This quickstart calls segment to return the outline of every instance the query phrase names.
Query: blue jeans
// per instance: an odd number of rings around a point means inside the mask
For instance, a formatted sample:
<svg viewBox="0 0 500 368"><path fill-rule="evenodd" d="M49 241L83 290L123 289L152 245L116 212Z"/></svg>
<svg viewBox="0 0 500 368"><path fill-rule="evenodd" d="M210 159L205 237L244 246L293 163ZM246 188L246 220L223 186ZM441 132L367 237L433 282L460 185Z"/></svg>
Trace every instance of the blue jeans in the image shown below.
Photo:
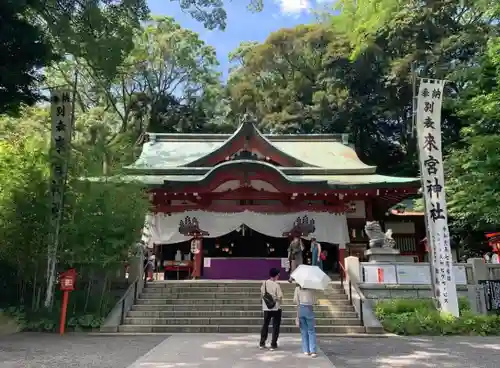
<svg viewBox="0 0 500 368"><path fill-rule="evenodd" d="M299 325L301 333L302 343L302 349L304 353L317 353L316 346L315 318L313 307L309 305L300 305L299 310Z"/></svg>

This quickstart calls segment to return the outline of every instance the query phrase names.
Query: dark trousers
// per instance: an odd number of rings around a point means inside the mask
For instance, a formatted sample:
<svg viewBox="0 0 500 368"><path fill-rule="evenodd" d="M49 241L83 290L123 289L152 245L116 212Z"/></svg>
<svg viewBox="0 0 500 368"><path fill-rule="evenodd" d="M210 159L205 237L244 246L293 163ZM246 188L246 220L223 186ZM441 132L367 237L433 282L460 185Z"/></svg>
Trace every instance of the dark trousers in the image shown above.
<svg viewBox="0 0 500 368"><path fill-rule="evenodd" d="M264 346L268 337L269 325L272 318L273 321L271 347L277 347L277 342L279 335L281 321L282 315L282 309L274 311L264 311L264 319L262 327L261 332L260 346Z"/></svg>

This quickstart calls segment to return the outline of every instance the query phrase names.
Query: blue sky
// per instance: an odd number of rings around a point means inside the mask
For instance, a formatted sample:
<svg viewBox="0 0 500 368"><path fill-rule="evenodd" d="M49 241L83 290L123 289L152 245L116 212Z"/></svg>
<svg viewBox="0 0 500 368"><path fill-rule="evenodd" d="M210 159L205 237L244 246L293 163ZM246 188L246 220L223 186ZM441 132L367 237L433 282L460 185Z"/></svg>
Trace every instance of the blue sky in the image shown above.
<svg viewBox="0 0 500 368"><path fill-rule="evenodd" d="M311 22L315 19L311 11L319 6L323 6L332 0L265 0L264 10L259 13L250 13L246 7L250 0L239 0L227 1L225 7L228 17L226 31L209 31L203 28L203 25L192 19L189 15L182 12L177 2L169 0L148 0L148 4L153 15L167 15L172 17L184 27L199 33L201 37L206 43L216 47L218 58L221 64L220 70L226 75L228 67L227 55L243 41L264 41L270 33L281 28L293 27L299 24Z"/></svg>

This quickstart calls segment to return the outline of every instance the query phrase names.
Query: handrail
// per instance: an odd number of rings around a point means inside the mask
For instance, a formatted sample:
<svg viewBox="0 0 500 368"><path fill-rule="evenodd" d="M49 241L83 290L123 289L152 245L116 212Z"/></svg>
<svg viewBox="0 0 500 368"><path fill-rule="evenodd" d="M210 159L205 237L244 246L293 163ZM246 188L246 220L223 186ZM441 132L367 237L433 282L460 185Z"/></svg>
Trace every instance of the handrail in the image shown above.
<svg viewBox="0 0 500 368"><path fill-rule="evenodd" d="M101 328L101 332L117 332L118 326L124 324L127 311L136 303L139 295L143 287L140 283L142 278L145 278L144 284L146 284L145 272L145 267L141 266L139 269L139 275L136 276L133 281L115 304L106 318ZM141 256L141 265L143 260Z"/></svg>
<svg viewBox="0 0 500 368"><path fill-rule="evenodd" d="M129 294L133 286L134 290L134 296L133 303L136 304L138 297L138 284L142 277L144 281L144 283L143 287L146 287L147 283L147 277L146 268L149 266L146 264L147 265L143 267L141 274L136 277L134 281L129 287L122 297L119 302L121 305L120 324L123 324L125 319L126 307L125 303L128 298Z"/></svg>
<svg viewBox="0 0 500 368"><path fill-rule="evenodd" d="M352 288L354 288L359 298L359 314L362 327L365 325L364 320L363 307L363 303L366 299L357 282L352 282L353 277L350 270L346 270L343 264L339 261L340 268L341 286L344 290L344 279L347 274L348 280L349 295L348 295L350 303L353 304Z"/></svg>
<svg viewBox="0 0 500 368"><path fill-rule="evenodd" d="M133 286L134 292L133 304L136 304L138 297L138 284L142 277L144 279L144 283L143 287L146 287L147 281L147 273L145 272L147 267L147 263L142 269L142 271L134 280L132 284L130 284L128 288L121 298L117 304L121 302L120 324L123 324L124 322L126 310L126 303Z"/></svg>
<svg viewBox="0 0 500 368"><path fill-rule="evenodd" d="M132 289L133 286L134 290L134 305L137 299L137 291L139 279L140 276L137 276L133 283L129 285L128 289L125 292L117 304L120 303L121 305L120 324L124 324L125 312L125 308L126 310L125 304L126 300L127 300Z"/></svg>

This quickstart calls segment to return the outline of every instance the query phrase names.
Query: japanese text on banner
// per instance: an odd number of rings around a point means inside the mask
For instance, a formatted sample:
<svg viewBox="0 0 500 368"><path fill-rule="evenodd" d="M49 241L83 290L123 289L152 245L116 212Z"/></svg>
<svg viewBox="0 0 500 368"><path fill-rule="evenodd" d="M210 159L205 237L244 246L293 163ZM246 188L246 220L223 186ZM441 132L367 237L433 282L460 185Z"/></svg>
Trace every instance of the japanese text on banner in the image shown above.
<svg viewBox="0 0 500 368"><path fill-rule="evenodd" d="M67 161L72 135L72 128L71 115L72 113L71 92L66 90L53 90L51 93L51 117L52 121L51 134L51 148L52 152L51 159L51 182L52 214L53 218L57 217L62 201L62 196L65 176L67 168Z"/></svg>
<svg viewBox="0 0 500 368"><path fill-rule="evenodd" d="M458 317L458 302L455 282L452 270L452 260L447 215L443 163L441 128L441 113L444 81L436 80L421 80L417 104L417 128L421 173L424 187L422 189L426 207L427 224L431 240L428 244L432 252L432 258L433 280L440 309Z"/></svg>

